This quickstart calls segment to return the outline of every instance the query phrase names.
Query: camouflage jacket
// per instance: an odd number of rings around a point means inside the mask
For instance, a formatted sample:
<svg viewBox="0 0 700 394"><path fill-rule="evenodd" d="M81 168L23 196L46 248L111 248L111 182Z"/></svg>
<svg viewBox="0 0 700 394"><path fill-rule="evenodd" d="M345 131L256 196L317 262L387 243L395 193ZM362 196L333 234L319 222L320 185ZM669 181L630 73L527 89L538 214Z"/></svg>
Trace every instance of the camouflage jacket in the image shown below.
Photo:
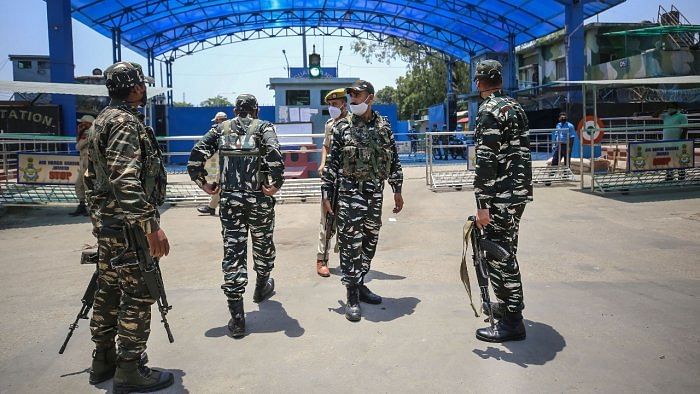
<svg viewBox="0 0 700 394"><path fill-rule="evenodd" d="M280 189L284 181L284 163L274 125L263 120L255 133L257 143L262 156L249 156L239 157L219 155L220 183L223 191L261 191L261 183L268 183L268 174L271 179L271 184ZM226 123L230 125L230 132L245 136L253 119L236 117L216 125L194 146L189 158L187 169L191 179L201 187L206 181L205 177L209 174L205 168L206 161L222 147Z"/></svg>
<svg viewBox="0 0 700 394"><path fill-rule="evenodd" d="M484 209L494 206L506 207L513 204L532 201L532 175L528 121L524 111L519 103L499 91L492 94L480 105L476 121L476 165L474 186L477 208Z"/></svg>
<svg viewBox="0 0 700 394"><path fill-rule="evenodd" d="M354 138L367 138L368 133L382 133L387 136L388 142L384 148L391 151L391 160L388 175L388 181L394 193L400 193L403 181L403 174L390 122L386 118L381 116L378 112L374 111L370 121L366 122L360 117L355 115L340 120L333 126L333 135L327 163L322 174L322 190L324 198L329 198L333 193L337 180L340 191L348 191L353 192L360 191L369 193L383 191L384 185L383 180L374 180L359 182L344 174L344 148L352 144Z"/></svg>
<svg viewBox="0 0 700 394"><path fill-rule="evenodd" d="M156 231L159 227L159 215L157 207L164 202L167 179L161 153L152 129L144 125L142 116L136 109L121 101L112 100L109 106L101 111L88 135L88 153L89 161L84 178L87 197L96 235L103 226L119 230L125 223L139 224L146 234Z"/></svg>

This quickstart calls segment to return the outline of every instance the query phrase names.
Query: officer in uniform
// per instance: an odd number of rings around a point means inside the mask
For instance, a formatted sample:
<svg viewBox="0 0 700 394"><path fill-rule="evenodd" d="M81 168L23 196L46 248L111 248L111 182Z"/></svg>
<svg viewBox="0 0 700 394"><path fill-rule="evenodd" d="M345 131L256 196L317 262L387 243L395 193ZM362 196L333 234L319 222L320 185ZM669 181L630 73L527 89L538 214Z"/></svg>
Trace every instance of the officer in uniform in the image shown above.
<svg viewBox="0 0 700 394"><path fill-rule="evenodd" d="M146 102L146 79L140 66L134 63L119 62L105 69L106 85L112 102L98 115L88 136L88 167L84 177L87 198L94 227L93 232L98 240L98 283L91 322L92 339L96 346L89 378L91 385L103 382L114 376L113 389L115 393L134 391L153 391L173 385L173 377L171 373L148 368L141 361L150 332L151 306L155 301L148 290L133 252L122 255L126 243L120 234L125 223L141 226L146 235L151 255L158 258L169 254L169 243L164 231L160 228L158 206L164 202L167 178L160 151L152 129L144 125L143 117L136 108ZM120 255L124 256L119 261L110 260ZM115 336L120 346L115 350Z"/></svg>
<svg viewBox="0 0 700 394"><path fill-rule="evenodd" d="M485 60L478 63L475 76L476 85L484 101L480 104L476 122L476 165L474 185L477 209L477 227L482 228L486 237L504 247L510 254L510 258L503 262L496 261L487 254L486 258L489 265L489 275L498 303L494 303L491 307L500 319L493 329L489 327L477 330L476 337L482 341L499 342L524 339L526 334L521 311L524 307L520 271L516 256L519 224L526 204L533 200L531 162L528 120L520 103L502 93L502 65L496 60Z"/></svg>
<svg viewBox="0 0 700 394"><path fill-rule="evenodd" d="M329 113L331 118L327 120L324 130L324 138L321 156L321 163L318 170L319 174L322 174L326 164L327 156L330 150L333 131L333 126L342 119L350 117L350 115L347 109L347 100L344 87L329 92L325 97L325 101L328 106ZM324 265L326 232L325 230L326 218L322 203L321 205L321 217L319 231L319 240L316 267L317 265L317 274L323 277L329 277L330 273L327 265Z"/></svg>
<svg viewBox="0 0 700 394"><path fill-rule="evenodd" d="M275 248L273 241L275 195L284 182L284 165L275 128L270 122L259 120L257 99L252 94L242 94L237 97L235 104L236 117L216 125L195 145L190 155L187 169L192 180L208 194L213 195L221 191L220 204L220 216L224 248L224 256L222 264L224 275L224 283L221 287L227 297L229 310L232 317L227 326L235 339L245 336L245 319L243 305L243 295L248 282L247 265L247 240L249 231L252 238L254 265L257 277L253 301L259 303L270 297L274 289L274 280L269 276L274 266ZM219 153L220 185L206 183L205 161L217 152Z"/></svg>
<svg viewBox="0 0 700 394"><path fill-rule="evenodd" d="M215 215L217 206L219 205L219 193L211 196L209 204L197 207L197 211L202 214ZM211 119L212 127L223 122L223 121L227 120L227 114L224 112L217 112L214 118ZM218 155L214 155L209 161L209 166L217 167L218 159Z"/></svg>
<svg viewBox="0 0 700 394"><path fill-rule="evenodd" d="M370 291L364 283L364 278L370 269L371 261L375 254L381 223L384 181L388 181L394 193L394 213L400 212L404 204L401 192L403 175L391 126L387 119L371 109L375 91L371 83L359 79L345 91L350 97L350 110L353 116L339 120L334 126L329 161L324 170L322 178L323 203L325 212L332 212L330 198L337 188L338 195L337 222L341 269L343 273L342 282L347 288L346 319L358 322L361 318L360 301L373 304L382 303L381 297Z"/></svg>

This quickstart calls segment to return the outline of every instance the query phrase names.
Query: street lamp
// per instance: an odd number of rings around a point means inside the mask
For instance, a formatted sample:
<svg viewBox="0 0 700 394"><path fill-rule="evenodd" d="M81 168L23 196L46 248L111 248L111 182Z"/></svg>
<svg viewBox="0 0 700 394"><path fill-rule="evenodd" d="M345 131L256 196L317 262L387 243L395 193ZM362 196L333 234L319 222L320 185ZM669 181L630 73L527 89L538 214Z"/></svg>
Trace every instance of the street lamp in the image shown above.
<svg viewBox="0 0 700 394"><path fill-rule="evenodd" d="M286 52L283 48L282 52L285 58L286 64L287 65L288 77L289 79L291 76L291 72L289 67L289 63L286 54Z"/></svg>
<svg viewBox="0 0 700 394"><path fill-rule="evenodd" d="M336 77L339 77L339 60L341 53L343 49L343 48L342 44L339 48L339 51L336 64Z"/></svg>

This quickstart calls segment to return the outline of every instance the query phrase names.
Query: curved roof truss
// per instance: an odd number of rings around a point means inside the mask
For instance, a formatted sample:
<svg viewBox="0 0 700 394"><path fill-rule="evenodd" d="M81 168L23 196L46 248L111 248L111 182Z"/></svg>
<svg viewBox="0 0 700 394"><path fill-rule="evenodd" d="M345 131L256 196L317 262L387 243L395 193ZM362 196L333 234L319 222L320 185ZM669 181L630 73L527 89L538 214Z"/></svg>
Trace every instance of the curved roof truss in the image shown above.
<svg viewBox="0 0 700 394"><path fill-rule="evenodd" d="M416 0L410 1L380 0L102 0L71 0L73 17L109 38L118 30L122 44L141 54L170 60L216 46L247 40L306 34L356 37L381 41L390 36L414 42L449 56L466 61L475 54L487 51L506 51L510 37L517 45L548 34L564 27L564 4L572 0ZM625 0L578 0L583 2L584 17L590 17Z"/></svg>

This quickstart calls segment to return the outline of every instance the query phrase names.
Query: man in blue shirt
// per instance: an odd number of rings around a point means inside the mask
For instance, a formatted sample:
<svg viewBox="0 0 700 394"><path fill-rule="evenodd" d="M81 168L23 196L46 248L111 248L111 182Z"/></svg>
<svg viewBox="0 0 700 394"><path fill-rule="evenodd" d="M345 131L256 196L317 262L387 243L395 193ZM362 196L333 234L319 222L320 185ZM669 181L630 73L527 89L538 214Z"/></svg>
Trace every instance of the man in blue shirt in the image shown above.
<svg viewBox="0 0 700 394"><path fill-rule="evenodd" d="M567 121L567 115L565 112L561 112L559 116L559 121L556 125L556 129L552 134L552 140L554 147L553 151L552 164L554 166L558 165L561 158L565 164L569 162L570 156L570 149L573 145L575 133L574 125Z"/></svg>

